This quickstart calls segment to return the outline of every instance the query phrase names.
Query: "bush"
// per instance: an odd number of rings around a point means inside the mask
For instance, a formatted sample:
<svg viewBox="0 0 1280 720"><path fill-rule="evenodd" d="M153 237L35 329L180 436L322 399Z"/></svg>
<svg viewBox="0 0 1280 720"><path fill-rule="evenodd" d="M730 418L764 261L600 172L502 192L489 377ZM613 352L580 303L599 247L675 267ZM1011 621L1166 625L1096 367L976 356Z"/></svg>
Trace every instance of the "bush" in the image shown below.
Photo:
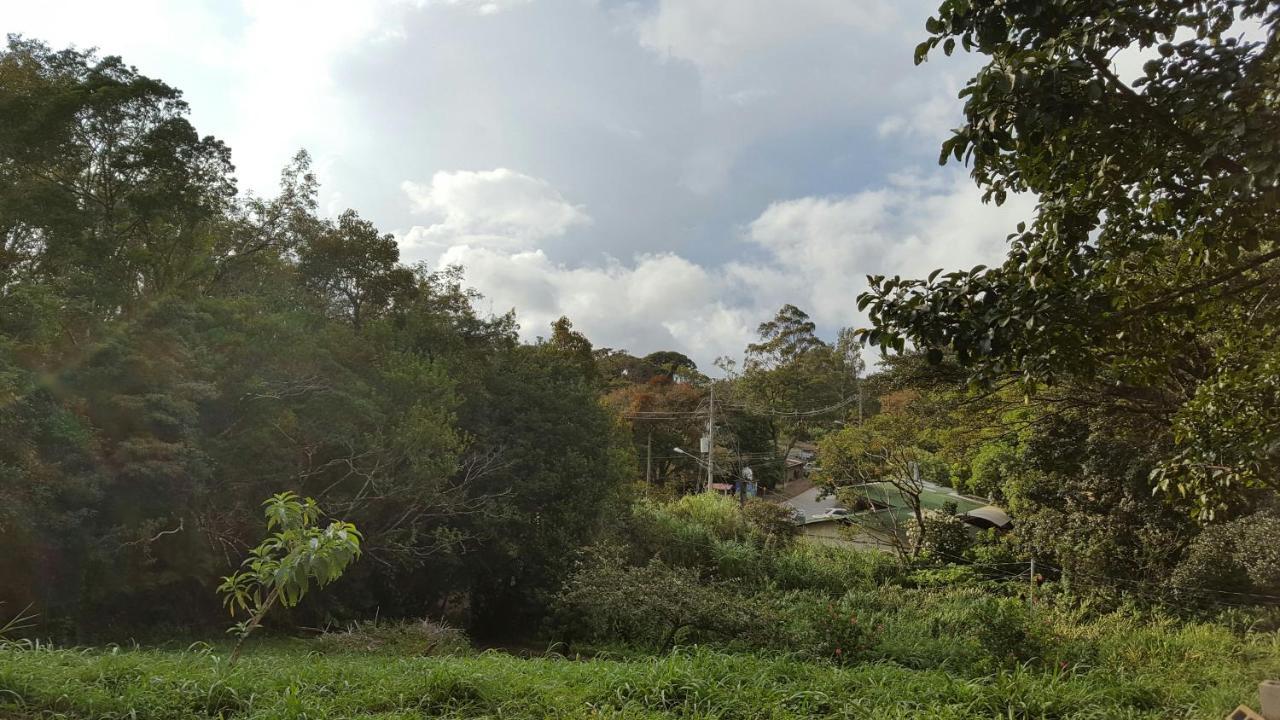
<svg viewBox="0 0 1280 720"><path fill-rule="evenodd" d="M954 505L951 513L926 512L923 517L923 522L919 524L912 522L908 532L910 545L915 546L917 536L924 534L919 545L922 557L945 563L961 559L972 542L967 525L954 514Z"/></svg>
<svg viewBox="0 0 1280 720"><path fill-rule="evenodd" d="M815 590L837 598L853 589L873 587L899 577L901 568L896 558L884 553L858 551L844 548L808 543L799 543L784 551L768 556L768 577L773 585L784 590Z"/></svg>
<svg viewBox="0 0 1280 720"><path fill-rule="evenodd" d="M327 653L384 653L409 656L464 655L469 653L472 647L467 635L461 630L427 619L412 621L380 622L375 620L355 623L343 630L326 632L312 641L318 650Z"/></svg>
<svg viewBox="0 0 1280 720"><path fill-rule="evenodd" d="M1185 588L1209 588L1224 587L1241 588L1260 593L1269 593L1280 589L1280 516L1270 511L1263 511L1219 525L1208 527L1192 541L1183 560L1177 567L1171 578L1172 585Z"/></svg>
<svg viewBox="0 0 1280 720"><path fill-rule="evenodd" d="M749 534L750 528L734 499L710 493L699 493L685 496L675 502L667 505L664 509L671 517L702 528L711 535L720 539L743 539Z"/></svg>
<svg viewBox="0 0 1280 720"><path fill-rule="evenodd" d="M794 520L793 513L789 508L754 497L743 506L743 515L757 537L761 538L767 546L787 546L799 535L799 527Z"/></svg>
<svg viewBox="0 0 1280 720"><path fill-rule="evenodd" d="M568 642L580 639L621 640L660 650L667 650L679 640L692 633L694 637L733 637L744 625L744 607L732 583L703 579L696 569L672 566L656 557L639 567L627 566L618 547L598 546L588 551L556 600L554 613L560 634Z"/></svg>

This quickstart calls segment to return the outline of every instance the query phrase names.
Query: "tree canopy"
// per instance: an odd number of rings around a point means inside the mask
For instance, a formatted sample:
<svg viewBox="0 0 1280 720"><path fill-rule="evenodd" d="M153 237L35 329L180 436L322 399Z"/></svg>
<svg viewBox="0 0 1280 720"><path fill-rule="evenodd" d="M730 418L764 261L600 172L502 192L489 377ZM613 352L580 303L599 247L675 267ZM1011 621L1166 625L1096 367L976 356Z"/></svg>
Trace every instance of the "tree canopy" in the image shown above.
<svg viewBox="0 0 1280 720"><path fill-rule="evenodd" d="M1103 0L1057 0L1041 3L976 3L948 0L926 24L930 35L917 49L916 62L961 48L985 56L986 63L963 89L965 122L942 146L941 161L965 161L988 200L1002 202L1012 193L1032 193L1038 202L1034 215L1012 231L1007 258L999 267L935 272L925 279L875 276L859 303L874 323L862 336L873 345L900 352L910 344L938 360L952 352L976 385L992 387L1014 378L1031 394L1048 386L1066 404L1130 416L1141 432L1166 444L1152 473L1161 488L1194 500L1204 520L1232 514L1249 505L1257 490L1278 490L1280 397L1275 380L1280 272L1280 5L1254 0L1107 2ZM1113 60L1118 51L1145 57L1141 77L1121 78Z"/></svg>

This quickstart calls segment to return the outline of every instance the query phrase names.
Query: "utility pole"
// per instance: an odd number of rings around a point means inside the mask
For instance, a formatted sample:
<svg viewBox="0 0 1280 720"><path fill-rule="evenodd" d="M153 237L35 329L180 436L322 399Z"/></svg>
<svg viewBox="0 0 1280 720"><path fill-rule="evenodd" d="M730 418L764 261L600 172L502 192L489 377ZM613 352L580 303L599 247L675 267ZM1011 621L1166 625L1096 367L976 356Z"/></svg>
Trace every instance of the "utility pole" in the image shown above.
<svg viewBox="0 0 1280 720"><path fill-rule="evenodd" d="M647 437L646 473L646 484L651 484L652 482L651 470L652 462L652 429L649 429Z"/></svg>
<svg viewBox="0 0 1280 720"><path fill-rule="evenodd" d="M1034 611L1035 600L1036 580L1035 560L1033 556L1030 561L1030 593L1029 597L1031 610Z"/></svg>
<svg viewBox="0 0 1280 720"><path fill-rule="evenodd" d="M708 441L707 464L707 479L706 492L712 492L712 485L714 481L714 452L715 448L714 431L714 381L712 381L710 388L709 404L708 409Z"/></svg>

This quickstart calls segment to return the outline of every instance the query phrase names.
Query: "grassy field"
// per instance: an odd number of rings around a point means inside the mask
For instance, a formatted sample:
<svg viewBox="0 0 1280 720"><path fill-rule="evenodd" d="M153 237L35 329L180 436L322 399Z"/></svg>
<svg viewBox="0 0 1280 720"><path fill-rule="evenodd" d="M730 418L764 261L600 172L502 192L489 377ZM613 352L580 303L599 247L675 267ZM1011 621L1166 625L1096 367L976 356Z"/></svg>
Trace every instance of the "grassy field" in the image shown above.
<svg viewBox="0 0 1280 720"><path fill-rule="evenodd" d="M996 674L975 677L890 663L844 665L694 649L663 656L614 659L521 658L494 651L463 657L414 657L383 654L319 654L304 644L260 648L228 671L221 653L196 650L0 650L0 717L8 719L53 718L423 718L427 717L582 718L614 717L769 718L1220 718L1240 702L1254 702L1257 678L1280 671L1280 649L1274 637L1230 638L1217 628L1200 626L1174 631L1165 642L1140 633L1131 644L1114 646L1092 667L1036 669L1027 663Z"/></svg>

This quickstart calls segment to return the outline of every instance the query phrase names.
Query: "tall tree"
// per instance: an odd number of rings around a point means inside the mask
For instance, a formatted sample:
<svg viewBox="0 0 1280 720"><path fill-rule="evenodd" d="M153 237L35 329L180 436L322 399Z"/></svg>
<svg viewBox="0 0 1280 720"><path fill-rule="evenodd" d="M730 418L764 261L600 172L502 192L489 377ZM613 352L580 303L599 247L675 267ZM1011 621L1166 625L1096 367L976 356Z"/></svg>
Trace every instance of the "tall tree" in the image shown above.
<svg viewBox="0 0 1280 720"><path fill-rule="evenodd" d="M393 235L380 233L372 223L363 219L353 210L347 210L340 215L336 223L329 223L299 247L299 274L304 284L322 297L332 311L348 319L358 331L367 321L383 312L396 294L407 290L412 285L412 273L398 265L399 253L398 245Z"/></svg>
<svg viewBox="0 0 1280 720"><path fill-rule="evenodd" d="M789 304L783 306L773 319L760 324L757 330L759 340L748 345L741 375L734 378L732 398L746 412L765 417L776 449L784 457L796 441L808 439L817 428L841 418L856 398L852 392L854 377L848 357L817 337L816 326L802 310Z"/></svg>
<svg viewBox="0 0 1280 720"><path fill-rule="evenodd" d="M0 243L0 283L13 281L15 272L58 284L95 318L110 317L160 293L195 288L214 271L213 230L236 193L228 148L214 137L200 137L186 118L189 109L178 90L141 74L117 57L99 58L92 52L74 50L52 51L45 44L10 35L0 59Z"/></svg>
<svg viewBox="0 0 1280 720"><path fill-rule="evenodd" d="M1007 259L1000 267L932 274L922 281L876 276L859 302L875 325L864 337L881 348L902 350L909 342L938 358L948 349L986 386L1014 374L1027 388L1059 386L1068 404L1128 415L1138 436L1168 440L1152 478L1176 497L1193 498L1203 519L1230 517L1280 489L1280 387L1273 382L1280 344L1280 164L1280 4L1263 0L1146 0L1116 4L1105 0L1058 0L1028 3L945 1L926 25L930 36L916 50L917 63L938 47L948 55L958 47L986 56L986 63L963 89L965 123L943 144L941 160L965 160L987 199L1002 203L1010 193L1032 193L1039 199L1035 214L1012 233ZM1137 78L1122 78L1112 59L1117 52L1140 53L1146 60ZM1245 28L1260 29L1260 40L1246 40Z"/></svg>

